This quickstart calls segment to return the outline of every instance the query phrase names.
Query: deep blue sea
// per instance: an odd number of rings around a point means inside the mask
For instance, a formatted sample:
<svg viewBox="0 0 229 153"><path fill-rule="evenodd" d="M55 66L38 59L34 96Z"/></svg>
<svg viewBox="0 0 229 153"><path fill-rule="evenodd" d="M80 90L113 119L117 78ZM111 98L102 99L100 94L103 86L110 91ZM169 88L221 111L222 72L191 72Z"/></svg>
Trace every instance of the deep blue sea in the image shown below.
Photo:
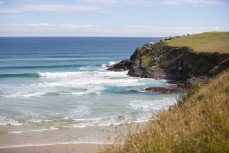
<svg viewBox="0 0 229 153"><path fill-rule="evenodd" d="M146 92L143 88L155 86L162 86L169 87L165 80L156 80L148 78L140 78L127 76L127 72L115 72L107 71L106 65L112 64L123 59L129 58L137 46L150 42L157 42L162 38L119 38L103 37L99 38L95 37L74 37L70 38L62 37L57 38L53 37L38 38L34 37L28 38L2 38L0 40L0 144L5 145L10 145L10 141L6 142L6 139L13 139L13 136L24 136L28 133L37 133L45 131L59 131L65 129L76 129L90 127L106 127L114 125L119 125L125 122L143 122L148 120L156 113L162 109L174 104L179 94L173 94L165 95L163 94ZM3 134L6 138L3 141Z"/></svg>

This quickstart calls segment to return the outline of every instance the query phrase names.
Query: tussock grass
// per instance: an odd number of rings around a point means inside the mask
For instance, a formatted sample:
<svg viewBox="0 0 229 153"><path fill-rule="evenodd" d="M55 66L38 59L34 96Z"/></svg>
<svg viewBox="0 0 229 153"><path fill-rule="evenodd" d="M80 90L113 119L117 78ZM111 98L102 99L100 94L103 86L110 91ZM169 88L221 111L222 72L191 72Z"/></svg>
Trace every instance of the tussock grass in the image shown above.
<svg viewBox="0 0 229 153"><path fill-rule="evenodd" d="M225 53L229 53L229 32L205 32L207 33L196 34L194 35L186 36L179 38L165 41L168 46L178 47L182 47L184 46L189 47L195 51L196 52L214 52Z"/></svg>
<svg viewBox="0 0 229 153"><path fill-rule="evenodd" d="M102 153L188 153L195 152L200 153L204 152L213 153L223 153L229 151L229 70L219 75L214 79L209 81L209 83L205 85L201 84L195 88L188 92L188 94L180 99L177 104L169 109L161 112L156 120L151 121L143 130L137 130L129 133L124 144L116 144L110 148L99 152Z"/></svg>

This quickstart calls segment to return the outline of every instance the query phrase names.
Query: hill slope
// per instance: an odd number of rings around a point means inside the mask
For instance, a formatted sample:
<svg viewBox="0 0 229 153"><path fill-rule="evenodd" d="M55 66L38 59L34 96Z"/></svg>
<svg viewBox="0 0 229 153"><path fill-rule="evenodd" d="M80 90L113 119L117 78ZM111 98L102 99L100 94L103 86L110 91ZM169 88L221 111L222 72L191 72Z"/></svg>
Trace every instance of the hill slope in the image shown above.
<svg viewBox="0 0 229 153"><path fill-rule="evenodd" d="M109 153L163 153L168 152L172 153L183 152L210 152L215 153L222 152L220 153L228 152L229 148L229 71L227 71L213 79L208 84L199 86L200 87L188 93L188 95L178 102L178 104L169 110L161 112L157 120L153 120L145 129L129 134L124 145L116 145L109 149L100 152Z"/></svg>
<svg viewBox="0 0 229 153"><path fill-rule="evenodd" d="M184 46L189 47L196 52L214 52L225 53L229 53L229 32L208 32L204 33L198 34L182 37L178 39L174 39L165 41L168 46L177 47L182 47Z"/></svg>

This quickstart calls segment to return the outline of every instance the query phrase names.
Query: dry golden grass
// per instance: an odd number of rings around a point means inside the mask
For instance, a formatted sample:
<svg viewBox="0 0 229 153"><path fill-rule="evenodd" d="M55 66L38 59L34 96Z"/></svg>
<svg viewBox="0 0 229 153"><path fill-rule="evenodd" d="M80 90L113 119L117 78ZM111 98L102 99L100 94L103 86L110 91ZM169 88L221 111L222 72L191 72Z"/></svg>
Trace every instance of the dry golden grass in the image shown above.
<svg viewBox="0 0 229 153"><path fill-rule="evenodd" d="M207 32L205 33L197 34L189 36L187 36L179 38L166 41L164 42L166 42L168 46L179 47L184 47L184 46L192 48L194 51L199 52L214 52L225 53L229 53L229 32Z"/></svg>
<svg viewBox="0 0 229 153"><path fill-rule="evenodd" d="M213 79L208 84L199 86L191 91L179 101L177 105L170 109L164 111L159 114L158 119L154 120L144 129L129 133L124 144L120 145L116 144L111 148L99 152L108 153L187 153L191 152L200 153L204 152L209 153L220 153L229 152L229 71L227 71Z"/></svg>

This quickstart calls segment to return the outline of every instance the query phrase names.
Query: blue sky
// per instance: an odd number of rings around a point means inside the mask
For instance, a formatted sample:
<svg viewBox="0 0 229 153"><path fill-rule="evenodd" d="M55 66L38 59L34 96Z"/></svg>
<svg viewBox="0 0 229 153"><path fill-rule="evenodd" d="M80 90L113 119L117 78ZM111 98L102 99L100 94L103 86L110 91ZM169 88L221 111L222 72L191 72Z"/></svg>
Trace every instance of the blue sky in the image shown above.
<svg viewBox="0 0 229 153"><path fill-rule="evenodd" d="M177 35L190 34L208 31L229 31L229 0L0 0L0 36L139 36L146 37Z"/></svg>

